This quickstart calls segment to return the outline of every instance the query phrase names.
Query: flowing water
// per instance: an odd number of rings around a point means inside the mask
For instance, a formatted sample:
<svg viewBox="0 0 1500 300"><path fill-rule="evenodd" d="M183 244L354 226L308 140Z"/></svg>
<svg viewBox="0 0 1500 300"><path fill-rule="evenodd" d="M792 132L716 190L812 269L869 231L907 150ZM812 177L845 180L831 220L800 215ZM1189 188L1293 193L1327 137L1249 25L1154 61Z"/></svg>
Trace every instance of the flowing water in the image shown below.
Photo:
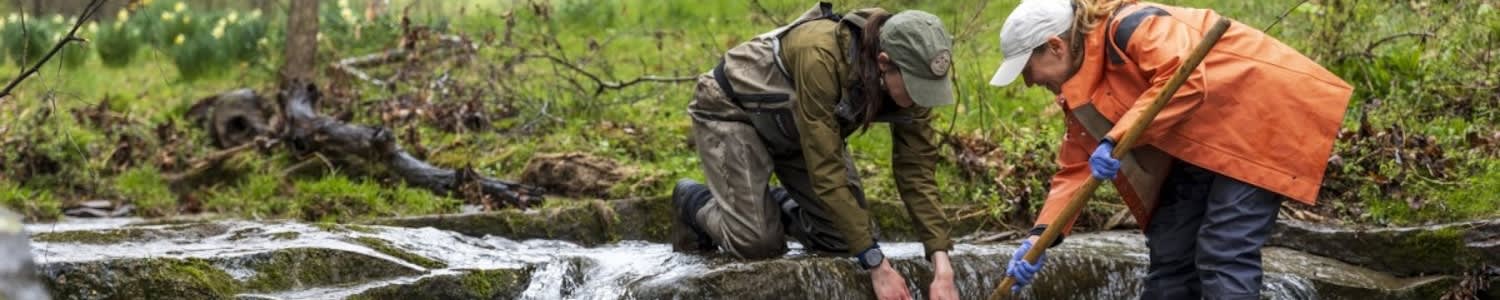
<svg viewBox="0 0 1500 300"><path fill-rule="evenodd" d="M223 221L193 225L126 225L138 221L120 219L25 226L34 238L32 255L45 272L62 265L148 258L205 258L237 281L248 281L258 272L240 259L262 253L304 248L330 249L379 259L412 271L412 275L390 276L371 275L369 280L351 280L327 285L242 293L241 299L340 299L386 286L408 286L428 278L450 276L475 270L526 269L518 297L524 299L782 298L787 299L859 299L869 297L869 280L850 260L802 252L796 244L786 258L758 261L673 253L669 245L630 240L591 248L555 239L518 241L494 236L475 237L437 229L372 226L351 227L240 221ZM1046 270L1027 292L1031 299L1130 299L1139 293L1145 270L1146 255L1141 236L1128 232L1108 232L1070 236L1064 245L1049 252ZM1318 291L1320 287L1337 286L1376 290L1400 288L1425 279L1400 279L1279 247L1266 252L1268 267L1264 299L1336 299L1356 297ZM958 245L952 255L962 296L966 299L984 298L1003 274L1003 263L1014 249L1014 244ZM930 270L919 243L882 243L897 269L907 276L913 293L921 293ZM135 229L129 239L98 244L37 238L48 233ZM379 239L400 250L438 261L447 266L431 269L356 241L362 238Z"/></svg>

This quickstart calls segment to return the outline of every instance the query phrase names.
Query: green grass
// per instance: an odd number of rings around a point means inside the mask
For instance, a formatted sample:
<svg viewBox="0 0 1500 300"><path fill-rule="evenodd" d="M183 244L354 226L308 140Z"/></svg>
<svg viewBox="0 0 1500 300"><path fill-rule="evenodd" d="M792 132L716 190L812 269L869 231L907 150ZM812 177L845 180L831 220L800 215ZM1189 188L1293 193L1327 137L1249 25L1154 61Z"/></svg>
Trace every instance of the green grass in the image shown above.
<svg viewBox="0 0 1500 300"><path fill-rule="evenodd" d="M482 45L475 60L431 66L457 83L479 88L479 99L491 105L514 107L514 117L496 118L487 131L448 131L426 120L386 123L372 109L387 99L430 92L421 84L405 84L389 90L353 81L353 122L383 125L404 136L414 127L431 163L452 168L471 166L482 174L515 180L533 154L582 151L616 160L641 172L610 191L612 197L664 195L677 177L702 178L695 150L688 146L690 126L685 110L693 84L645 84L594 94L595 83L582 75L542 59L516 60L519 56L545 53L564 57L608 81L625 81L642 75L693 76L710 69L724 50L805 10L811 2L787 0L760 1L772 15L760 17L758 8L738 2L706 5L698 1L559 0L538 4L525 1L417 2L410 15L415 23L466 34ZM0 153L0 194L7 205L38 219L54 218L64 202L118 194L164 215L173 210L160 204L184 194L202 200L203 210L255 218L295 218L333 222L354 218L456 211L458 200L343 170L283 176L282 171L300 161L283 154L246 153L226 179L173 191L158 180L174 170L157 166L157 152L167 145L152 133L159 125L183 129L184 141L169 153L184 162L212 151L203 133L181 116L195 100L242 86L273 93L279 49L247 63L225 63L190 81L180 77L172 52L144 46L127 66L112 69L93 58L77 69L51 67L22 85L17 96L0 101L0 139L18 139ZM1404 2L1363 1L1342 10L1318 0L1292 12L1270 33L1328 66L1358 87L1344 128L1357 130L1361 113L1374 129L1398 127L1435 138L1453 166L1451 175L1440 178L1413 177L1402 188L1429 200L1420 208L1388 196L1363 177L1378 171L1362 168L1339 168L1347 195L1327 196L1324 202L1354 221L1384 224L1406 224L1495 216L1500 185L1497 151L1470 151L1466 134L1496 132L1496 97L1449 83L1499 81L1497 65L1472 61L1500 40L1500 14L1488 3L1435 3L1423 8ZM923 9L939 15L956 38L955 65L959 104L936 109L938 131L982 138L996 144L1005 165L1016 170L994 184L994 173L971 177L946 159L937 168L944 203L986 205L993 214L1008 216L1017 209L1036 210L1045 194L1063 121L1048 91L1018 86L991 88L986 82L1001 58L996 37L1001 22L1019 0L996 1L852 1L839 4L840 10L875 5L893 9ZM898 200L889 169L890 141L883 124L849 140L871 200ZM1163 2L1211 8L1250 26L1264 29L1299 1L1227 1L1187 0ZM380 25L366 25L362 38L349 37L347 27L329 28L319 50L322 61L369 53L396 44ZM106 97L114 99L110 108L133 122L110 129L92 127L74 120L69 111L95 104ZM112 170L107 155L122 134L144 137L148 160L123 170ZM28 143L60 166L56 172L19 177L17 151L8 150ZM1396 39L1354 59L1339 60L1393 33L1433 31L1437 40ZM281 15L268 12L270 40L279 45ZM1383 172L1416 172L1410 166L1381 161ZM16 74L21 67L0 62L0 79ZM393 15L412 1L391 1ZM1451 114L1453 107L1470 107L1475 112ZM512 69L490 68L514 60ZM1104 200L1096 210L1106 210L1114 200ZM1365 160L1382 161L1390 158L1371 154ZM438 96L434 103L463 101ZM1345 29L1335 30L1338 21L1348 21Z"/></svg>
<svg viewBox="0 0 1500 300"><path fill-rule="evenodd" d="M160 216L173 214L176 210L177 206L176 198L167 185L166 181L155 168L148 167L141 167L132 169L116 177L113 186L118 189L118 194L125 200L135 204L142 214L148 216Z"/></svg>

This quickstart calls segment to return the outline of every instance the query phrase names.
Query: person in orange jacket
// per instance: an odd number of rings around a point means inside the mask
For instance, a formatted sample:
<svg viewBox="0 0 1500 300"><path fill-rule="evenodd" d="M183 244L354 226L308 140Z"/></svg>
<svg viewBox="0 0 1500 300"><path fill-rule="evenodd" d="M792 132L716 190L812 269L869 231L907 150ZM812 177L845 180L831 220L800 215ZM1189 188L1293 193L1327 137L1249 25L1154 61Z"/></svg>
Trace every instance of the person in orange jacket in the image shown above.
<svg viewBox="0 0 1500 300"><path fill-rule="evenodd" d="M1010 263L1007 273L1017 279L1017 290L1031 281L1044 262L1029 264L1020 258L1047 226L1071 226L1073 219L1061 224L1050 224L1088 178L1110 179L1146 234L1150 262L1142 299L1258 299L1262 286L1261 249L1267 240L1283 197L1314 205L1325 168L1353 89L1346 83L1294 49L1249 26L1235 22L1151 123L1134 148L1118 161L1109 155L1128 127L1114 124L1133 124L1158 95L1211 25L1223 17L1211 10L1176 7L1130 0L1025 0L1009 15L999 32L1005 59L990 84L1003 87L1021 76L1028 86L1043 86L1054 93L1066 116L1066 132L1056 160L1060 168L1051 181L1051 188L1035 226Z"/></svg>

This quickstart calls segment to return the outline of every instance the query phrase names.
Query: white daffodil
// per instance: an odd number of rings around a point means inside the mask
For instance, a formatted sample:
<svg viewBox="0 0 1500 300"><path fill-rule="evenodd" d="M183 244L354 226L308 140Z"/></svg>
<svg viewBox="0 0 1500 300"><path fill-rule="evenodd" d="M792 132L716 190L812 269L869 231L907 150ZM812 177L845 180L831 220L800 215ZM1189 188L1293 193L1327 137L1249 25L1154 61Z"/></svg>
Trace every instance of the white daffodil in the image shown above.
<svg viewBox="0 0 1500 300"><path fill-rule="evenodd" d="M232 23L237 21L239 16L237 12L230 12L228 16L226 17L227 21Z"/></svg>
<svg viewBox="0 0 1500 300"><path fill-rule="evenodd" d="M183 34L178 34L174 39L174 44L177 45L181 45L185 42L186 38Z"/></svg>
<svg viewBox="0 0 1500 300"><path fill-rule="evenodd" d="M54 15L52 19L53 22L59 24L66 22L66 20L63 16L59 14L60 15Z"/></svg>
<svg viewBox="0 0 1500 300"><path fill-rule="evenodd" d="M215 39L219 39L223 36L225 31L225 27L224 27L221 22L221 25L217 26L212 30L211 34Z"/></svg>
<svg viewBox="0 0 1500 300"><path fill-rule="evenodd" d="M339 0L338 3L339 7L343 8L347 8L348 6L348 1L346 0Z"/></svg>
<svg viewBox="0 0 1500 300"><path fill-rule="evenodd" d="M117 21L123 21L128 19L130 15L128 11L129 10L121 9L117 14Z"/></svg>
<svg viewBox="0 0 1500 300"><path fill-rule="evenodd" d="M96 32L97 32L98 27L96 22L90 22L87 29L88 33L92 34Z"/></svg>
<svg viewBox="0 0 1500 300"><path fill-rule="evenodd" d="M341 16L347 23L352 24L356 24L358 20L352 11L348 8L344 8L341 12Z"/></svg>
<svg viewBox="0 0 1500 300"><path fill-rule="evenodd" d="M19 15L15 13L10 13L6 19L6 21L10 23L14 23L18 21L19 19Z"/></svg>
<svg viewBox="0 0 1500 300"><path fill-rule="evenodd" d="M161 19L164 21L170 21L174 19L175 18L175 14L171 12L163 12L161 15Z"/></svg>
<svg viewBox="0 0 1500 300"><path fill-rule="evenodd" d="M184 2L177 2L174 7L174 11L178 12L182 12L186 10L188 5Z"/></svg>
<svg viewBox="0 0 1500 300"><path fill-rule="evenodd" d="M260 9L254 9L250 14L248 19L258 19L261 15L262 14Z"/></svg>
<svg viewBox="0 0 1500 300"><path fill-rule="evenodd" d="M257 41L258 46L259 45L264 46L269 44L269 40L267 38L263 37Z"/></svg>

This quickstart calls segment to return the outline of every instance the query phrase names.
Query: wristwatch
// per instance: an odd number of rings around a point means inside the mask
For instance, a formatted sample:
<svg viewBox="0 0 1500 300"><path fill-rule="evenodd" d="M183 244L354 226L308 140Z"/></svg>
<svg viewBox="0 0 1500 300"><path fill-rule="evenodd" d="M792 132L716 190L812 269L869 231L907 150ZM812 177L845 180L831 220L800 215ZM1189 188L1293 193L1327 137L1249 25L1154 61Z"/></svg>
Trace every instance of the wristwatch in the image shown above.
<svg viewBox="0 0 1500 300"><path fill-rule="evenodd" d="M859 263L864 269L869 270L877 267L884 261L885 257L877 244L872 246L858 254L857 257Z"/></svg>

